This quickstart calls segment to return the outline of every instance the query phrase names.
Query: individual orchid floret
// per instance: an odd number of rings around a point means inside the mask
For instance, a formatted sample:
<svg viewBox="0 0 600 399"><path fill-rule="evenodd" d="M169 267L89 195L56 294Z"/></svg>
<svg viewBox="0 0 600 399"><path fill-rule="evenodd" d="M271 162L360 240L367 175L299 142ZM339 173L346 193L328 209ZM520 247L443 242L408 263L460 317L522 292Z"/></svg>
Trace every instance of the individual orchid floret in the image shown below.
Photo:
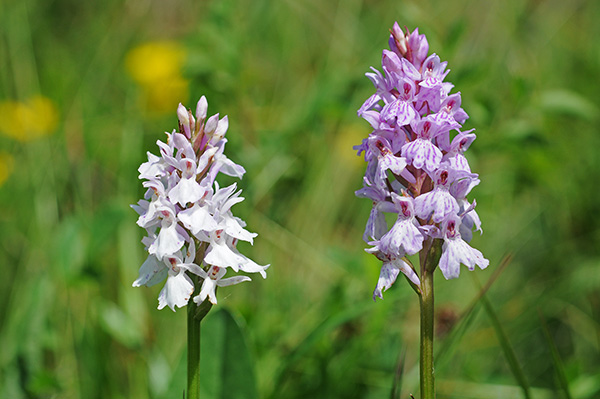
<svg viewBox="0 0 600 399"><path fill-rule="evenodd" d="M426 119L411 123L416 134L416 139L405 144L402 148L402 156L417 169L423 169L429 172L435 171L439 166L443 156L442 152L431 140L435 138L441 131L441 127Z"/></svg>
<svg viewBox="0 0 600 399"><path fill-rule="evenodd" d="M408 278L408 280L416 286L420 286L420 281L414 270L402 257L398 257L387 253L381 250L378 242L370 242L374 247L366 249L365 251L374 255L383 262L379 279L373 294L373 301L378 297L383 299L383 292L390 288L396 280L400 271Z"/></svg>
<svg viewBox="0 0 600 399"><path fill-rule="evenodd" d="M435 87L441 84L444 79L450 71L445 69L447 65L447 62L442 62L439 57L435 54L431 54L424 62L422 70L422 77L423 81L419 84L424 87Z"/></svg>
<svg viewBox="0 0 600 399"><path fill-rule="evenodd" d="M156 144L157 144L160 150L161 156L162 161L173 168L177 168L178 162L174 155L176 150L174 145L174 141L172 138L172 134L165 132L167 136L167 143L157 140Z"/></svg>
<svg viewBox="0 0 600 399"><path fill-rule="evenodd" d="M163 159L149 152L147 152L148 161L141 164L138 170L140 179L152 179L159 178L163 176L167 173L165 169L166 167L165 163Z"/></svg>
<svg viewBox="0 0 600 399"><path fill-rule="evenodd" d="M245 169L241 166L235 163L228 158L223 154L224 147L227 140L222 138L214 147L216 150L212 157L214 165L211 169L209 176L213 182L216 174L220 172L226 175L234 177L241 179L245 173Z"/></svg>
<svg viewBox="0 0 600 399"><path fill-rule="evenodd" d="M165 142L158 140L159 156L148 153L148 161L139 166L140 178L147 189L144 198L131 207L139 214L137 224L146 229L147 234L142 241L148 252L148 257L141 267L133 286L152 286L166 279L166 283L159 295L159 310L167 306L173 310L188 304L196 288L191 275L204 280L200 294L195 297L195 303L199 304L206 298L216 304L214 287L231 285L251 279L243 275L222 279L227 267L234 272L258 273L265 277L268 266L259 265L238 251L236 247L238 240L252 242L256 234L245 230L246 222L232 214L231 207L244 199L234 185L221 189L216 180L219 172L235 177L241 178L245 170L225 156L224 149L227 141L224 137L229 127L228 116L219 119L219 113L207 118L208 104L204 95L197 103L195 115L181 104L177 109L179 132L166 133L167 138Z"/></svg>
<svg viewBox="0 0 600 399"><path fill-rule="evenodd" d="M460 207L460 211L459 215L462 215L462 221L460 225L459 231L462 237L466 242L470 242L472 238L473 234L473 230L478 231L483 234L481 223L479 216L475 210L476 203L475 199L471 205L466 199L462 199L458 201Z"/></svg>
<svg viewBox="0 0 600 399"><path fill-rule="evenodd" d="M395 22L391 30L391 34L389 40L389 45L390 49L403 57L407 55L408 51L408 42L407 44L408 38L404 34L404 33L399 26L397 22Z"/></svg>
<svg viewBox="0 0 600 399"><path fill-rule="evenodd" d="M152 180L150 181L144 182L143 186L149 188L148 192L145 196L146 199L138 201L138 205L132 205L132 208L140 215L137 222L140 227L147 229L152 229L160 224L161 216L165 216L158 211L162 208L169 208L169 203L165 199L165 191L162 182L158 180Z"/></svg>
<svg viewBox="0 0 600 399"><path fill-rule="evenodd" d="M177 151L176 156L177 164L176 162L175 167L181 171L183 170L181 166L181 161L185 159L196 160L196 155L192 146L188 138L182 134L178 133L173 133L170 137L169 141L172 141L173 147ZM190 114L191 122L194 123L194 118ZM194 125L190 125L193 127Z"/></svg>
<svg viewBox="0 0 600 399"><path fill-rule="evenodd" d="M236 185L235 183L230 186L221 189L217 188L212 200L214 217L218 225L217 229L223 230L227 236L240 240L252 243L257 234L249 232L244 228L246 224L242 219L235 217L231 211L231 207L236 204L241 202L245 199L240 196L242 190L236 191Z"/></svg>
<svg viewBox="0 0 600 399"><path fill-rule="evenodd" d="M404 78L400 80L400 90L396 99L386 104L381 111L381 117L394 126L398 125L401 126L408 125L414 120L418 118L418 114L414 107L414 100L416 89L414 81Z"/></svg>
<svg viewBox="0 0 600 399"><path fill-rule="evenodd" d="M444 161L447 161L452 168L456 170L462 170L470 173L471 171L468 161L463 154L469 147L476 137L475 133L471 133L473 130L459 133L452 141L447 152L444 156Z"/></svg>
<svg viewBox="0 0 600 399"><path fill-rule="evenodd" d="M439 223L448 216L453 214L457 214L459 207L456 199L449 192L450 186L456 178L454 170L446 168L441 168L436 171L432 177L434 184L433 190L418 196L415 200L415 210L418 217L427 221L431 216L434 223Z"/></svg>
<svg viewBox="0 0 600 399"><path fill-rule="evenodd" d="M159 301L158 310L163 309L166 305L174 311L176 306L180 308L186 305L194 291L194 286L190 277L185 273L185 269L181 268L175 269L168 269L168 277L166 282L159 294L158 301Z"/></svg>
<svg viewBox="0 0 600 399"><path fill-rule="evenodd" d="M395 156L391 148L391 144L384 138L380 136L373 136L369 138L369 145L372 153L377 155L379 168L380 179L385 179L385 173L389 168L394 174L401 175L407 164L404 158Z"/></svg>
<svg viewBox="0 0 600 399"><path fill-rule="evenodd" d="M188 203L194 203L200 200L203 196L205 191L196 179L197 172L196 167L196 163L193 159L187 158L183 158L179 163L179 169L181 172L181 177L178 183L170 190L168 195L170 200L174 203L184 206Z"/></svg>
<svg viewBox="0 0 600 399"><path fill-rule="evenodd" d="M239 252L236 248L237 241L234 237L230 237L222 230L218 230L210 234L210 239L204 262L209 265L225 268L230 267L236 272L242 271L249 273L260 273L263 278L266 278L266 270L270 265L261 266L256 263Z"/></svg>
<svg viewBox="0 0 600 399"><path fill-rule="evenodd" d="M440 259L439 266L445 278L448 279L457 278L460 273L460 263L465 264L472 272L476 264L481 269L485 269L489 264L488 260L484 258L481 252L471 247L462 239L459 231L460 219L456 217L449 217L445 222L443 227L444 237L444 243L442 249L442 254Z"/></svg>
<svg viewBox="0 0 600 399"><path fill-rule="evenodd" d="M226 268L222 268L215 266L211 266L207 273L203 270L200 271L200 276L204 279L199 295L193 298L194 302L198 304L202 303L207 297L212 304L217 304L216 291L217 286L222 287L237 284L246 281L251 281L251 278L244 276L236 276L228 278L222 278L226 273Z"/></svg>
<svg viewBox="0 0 600 399"><path fill-rule="evenodd" d="M445 98L441 104L440 110L437 114L439 117L451 122L455 121L461 124L465 122L468 117L466 113L461 107L461 98L460 93L455 93Z"/></svg>
<svg viewBox="0 0 600 399"><path fill-rule="evenodd" d="M183 246L186 238L182 228L177 224L176 217L176 210L173 204L169 203L164 203L159 207L157 208L161 216L161 226L160 231L155 241L148 249L149 253L155 255L158 259L162 259L166 256L176 253Z"/></svg>
<svg viewBox="0 0 600 399"><path fill-rule="evenodd" d="M164 258L163 261L167 266L168 275L166 283L159 295L159 303L158 310L168 306L175 312L175 307L182 307L186 305L194 291L194 287L192 281L185 271L188 271L197 275L201 275L203 271L199 266L193 263L195 255L194 243L190 243L187 253L183 261L179 253Z"/></svg>
<svg viewBox="0 0 600 399"><path fill-rule="evenodd" d="M371 184L368 178L364 176L364 187L356 192L356 196L372 200L373 204L369 218L363 235L363 239L368 242L369 240L374 239L378 240L380 238L386 233L387 227L385 216L385 212L393 212L394 208L393 204L387 201L387 197L389 196L389 192L382 186L375 185Z"/></svg>
<svg viewBox="0 0 600 399"><path fill-rule="evenodd" d="M382 96L390 97L390 92L393 88L393 83L388 79L382 75L382 73L374 68L370 68L374 71L365 74L372 82L376 89L376 93L369 97L358 110L358 116L362 116L364 112L375 107L376 111L382 108L378 106L378 102L382 99Z"/></svg>
<svg viewBox="0 0 600 399"><path fill-rule="evenodd" d="M159 283L163 281L167 274L168 269L163 262L159 260L153 255L149 254L147 258L143 263L139 270L139 277L134 281L133 286L136 287L145 286L149 287Z"/></svg>
<svg viewBox="0 0 600 399"><path fill-rule="evenodd" d="M207 234L219 228L218 225L214 217L206 207L202 206L198 203L196 203L191 207L179 212L178 219L195 237L201 241L205 241L204 237L207 237ZM204 235L200 233L204 231Z"/></svg>
<svg viewBox="0 0 600 399"><path fill-rule="evenodd" d="M409 196L400 196L392 191L391 196L398 213L398 219L390 230L380 239L379 246L383 251L389 254L394 254L399 257L403 256L406 254L413 255L417 253L422 249L423 245L424 236L417 227L414 212L413 199Z"/></svg>
<svg viewBox="0 0 600 399"><path fill-rule="evenodd" d="M219 122L219 115L218 113L208 118L205 125L204 131L207 136L212 137L218 126Z"/></svg>

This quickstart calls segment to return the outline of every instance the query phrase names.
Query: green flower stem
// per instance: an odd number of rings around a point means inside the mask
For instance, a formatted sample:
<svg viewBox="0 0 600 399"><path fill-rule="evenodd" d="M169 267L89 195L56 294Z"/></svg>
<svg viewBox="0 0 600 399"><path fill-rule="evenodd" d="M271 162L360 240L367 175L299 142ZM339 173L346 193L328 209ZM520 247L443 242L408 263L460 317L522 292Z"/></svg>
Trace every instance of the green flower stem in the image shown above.
<svg viewBox="0 0 600 399"><path fill-rule="evenodd" d="M201 333L201 322L213 306L207 299L197 307L190 296L187 308L188 351L187 366L187 392L186 399L200 399L200 349ZM196 254L195 262L200 265L202 263L206 249L206 245L201 245ZM202 281L199 277L195 275L190 276L195 287L198 287Z"/></svg>
<svg viewBox="0 0 600 399"><path fill-rule="evenodd" d="M191 300L188 306L188 340L187 379L187 399L199 399L200 395L199 389L200 381L200 321L195 319L196 306Z"/></svg>
<svg viewBox="0 0 600 399"><path fill-rule="evenodd" d="M420 315L420 337L421 341L420 348L420 377L421 399L433 399L435 396L434 373L433 354L434 309L433 276L433 272L425 271L421 278Z"/></svg>
<svg viewBox="0 0 600 399"><path fill-rule="evenodd" d="M434 364L433 354L434 332L434 296L433 273L438 264L441 253L441 240L434 240L433 242L429 241L429 248L425 249L421 252L420 262L421 264L420 309L420 379L421 399L435 399Z"/></svg>
<svg viewBox="0 0 600 399"><path fill-rule="evenodd" d="M201 321L208 313L213 306L207 299L198 307L191 299L188 307L188 357L187 394L186 399L200 399L200 393L199 389L200 385L200 355Z"/></svg>

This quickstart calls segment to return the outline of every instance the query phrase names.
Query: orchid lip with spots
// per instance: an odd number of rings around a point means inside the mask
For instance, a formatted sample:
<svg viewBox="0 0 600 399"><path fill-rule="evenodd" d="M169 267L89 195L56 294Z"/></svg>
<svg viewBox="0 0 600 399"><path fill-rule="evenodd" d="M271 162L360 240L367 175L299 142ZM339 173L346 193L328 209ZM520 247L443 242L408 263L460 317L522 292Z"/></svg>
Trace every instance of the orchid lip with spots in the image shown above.
<svg viewBox="0 0 600 399"><path fill-rule="evenodd" d="M375 93L366 100L358 111L358 115L366 120L374 130L360 144L354 147L367 163L362 189L356 192L357 196L371 199L373 206L363 237L372 247L366 250L383 262L380 278L374 293L374 299L378 297L394 283L399 272L403 273L417 289L420 284L418 273L406 257L425 250L424 243L438 240L442 248L439 266L446 279L459 277L461 263L472 270L476 264L483 270L489 263L480 252L469 245L473 228L481 232L481 222L475 210L475 201L469 202L466 197L480 181L477 174L472 173L464 153L476 138L472 130L462 131L462 125L469 117L463 109L460 92L452 93L453 83L443 81L450 72L437 54L429 54L429 45L425 36L420 34L417 29L403 31L396 22L390 32L389 42L390 50L382 50L382 72L374 68L366 75L375 86ZM399 217L390 229L387 225L384 213L396 213Z"/></svg>
<svg viewBox="0 0 600 399"><path fill-rule="evenodd" d="M203 95L197 105L195 115L180 104L177 110L180 130L166 133L167 142L157 141L159 156L148 152L148 160L139 167L139 176L147 190L142 200L132 207L139 215L137 224L146 230L147 235L142 240L149 255L141 267L133 286L151 286L167 280L159 295L159 310L167 306L173 310L186 305L192 300L199 305L207 299L214 304L218 303L215 291L217 286L228 286L251 280L248 276L240 275L224 278L227 273L258 273L265 279L268 265L262 266L240 253L236 247L239 240L252 243L256 234L245 230L246 223L232 214L231 207L244 200L235 184L221 188L215 179L219 172L241 179L245 172L244 168L230 160L223 152L227 141L224 137L229 125L227 116L220 119L218 113L206 119L208 104ZM202 283L199 294L192 298L196 288L190 275L198 276Z"/></svg>

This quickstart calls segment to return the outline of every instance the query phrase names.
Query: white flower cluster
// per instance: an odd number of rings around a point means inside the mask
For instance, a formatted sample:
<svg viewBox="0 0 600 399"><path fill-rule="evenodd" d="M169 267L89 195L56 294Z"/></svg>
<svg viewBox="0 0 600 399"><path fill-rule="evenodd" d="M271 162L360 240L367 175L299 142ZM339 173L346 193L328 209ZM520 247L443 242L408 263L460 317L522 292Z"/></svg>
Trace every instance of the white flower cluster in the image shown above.
<svg viewBox="0 0 600 399"><path fill-rule="evenodd" d="M245 230L246 223L232 214L231 207L244 199L236 189L236 184L221 189L215 179L219 172L239 178L245 173L244 168L228 159L223 152L227 141L224 136L228 128L228 116L219 119L219 113L207 119L207 101L204 96L198 101L195 116L180 103L177 111L179 122L179 132L167 133L167 142L156 141L160 151L160 157L148 152L148 160L139 167L139 176L147 190L143 199L131 207L140 215L136 224L147 230L147 236L142 239L149 256L139 269L139 276L132 286L152 286L168 278L159 295L159 309L169 306L173 310L187 304L195 289L192 280L185 272L189 272L203 278L200 293L192 299L199 306L207 297L212 304L217 304L215 292L217 286L227 286L250 280L246 275L223 278L229 267L235 272L259 273L265 278L268 265L262 267L236 250L238 239L252 243L256 234ZM201 248L199 260L196 256L197 248Z"/></svg>

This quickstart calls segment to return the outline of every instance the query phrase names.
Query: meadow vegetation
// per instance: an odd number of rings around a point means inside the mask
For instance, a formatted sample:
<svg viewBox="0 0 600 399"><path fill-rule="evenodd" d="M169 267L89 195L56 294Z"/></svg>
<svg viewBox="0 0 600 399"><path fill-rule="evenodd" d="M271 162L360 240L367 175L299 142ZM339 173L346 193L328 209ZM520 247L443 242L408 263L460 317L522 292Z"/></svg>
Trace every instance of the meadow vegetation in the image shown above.
<svg viewBox="0 0 600 399"><path fill-rule="evenodd" d="M388 398L394 385L400 398L418 390L418 299L401 280L376 303L371 298L379 273L379 261L364 252L363 232L371 204L353 195L361 186L365 163L352 149L371 129L355 112L374 89L364 73L378 66L394 21L426 34L431 48L452 68L448 77L462 93L462 106L470 116L464 129L476 128L477 139L466 156L482 182L468 197L476 198L485 233L472 241L490 261L489 267L447 282L436 272L438 398L591 398L600 397L600 201L596 185L600 180L599 132L600 1L453 1L288 0L150 1L1 0L0 5L0 305L0 398L179 398L185 383L186 311L156 310L159 287L131 288L145 255L135 213L129 206L144 194L136 168L177 123L176 109L179 101L193 108L201 94L209 98L209 113L229 114L228 156L248 170L239 185L246 200L234 210L259 237L242 251L261 264L271 263L268 279L219 290L219 306L229 311L243 330L255 378L247 378L259 398Z"/></svg>

